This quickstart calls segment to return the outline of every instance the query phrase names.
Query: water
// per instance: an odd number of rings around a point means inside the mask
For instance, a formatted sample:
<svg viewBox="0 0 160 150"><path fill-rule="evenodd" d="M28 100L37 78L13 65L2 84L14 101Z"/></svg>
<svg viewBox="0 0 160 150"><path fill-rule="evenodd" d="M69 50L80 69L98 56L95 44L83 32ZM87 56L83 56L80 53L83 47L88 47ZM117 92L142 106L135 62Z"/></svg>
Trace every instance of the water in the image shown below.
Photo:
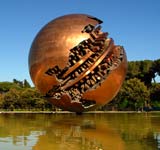
<svg viewBox="0 0 160 150"><path fill-rule="evenodd" d="M119 113L107 113L105 114L84 114L80 116L73 114L0 114L0 150L160 150L160 113Z"/></svg>

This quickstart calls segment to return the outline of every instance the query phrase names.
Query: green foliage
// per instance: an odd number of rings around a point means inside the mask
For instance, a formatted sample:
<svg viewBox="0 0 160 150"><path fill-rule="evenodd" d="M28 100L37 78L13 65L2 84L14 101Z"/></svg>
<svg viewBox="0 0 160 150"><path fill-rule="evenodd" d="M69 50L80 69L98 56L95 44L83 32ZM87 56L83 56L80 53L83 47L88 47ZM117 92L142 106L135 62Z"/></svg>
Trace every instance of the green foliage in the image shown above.
<svg viewBox="0 0 160 150"><path fill-rule="evenodd" d="M160 107L160 83L153 83L150 89L151 95L150 93L151 105L155 107Z"/></svg>
<svg viewBox="0 0 160 150"><path fill-rule="evenodd" d="M25 79L23 85L23 87L28 88L30 88L31 87L28 81Z"/></svg>
<svg viewBox="0 0 160 150"><path fill-rule="evenodd" d="M153 73L154 72L156 72L159 76L160 74L160 59L156 60L155 60L152 66Z"/></svg>
<svg viewBox="0 0 160 150"><path fill-rule="evenodd" d="M129 103L130 102L126 99L124 99L120 101L118 105L120 110L123 110L128 107Z"/></svg>
<svg viewBox="0 0 160 150"><path fill-rule="evenodd" d="M128 69L127 76L128 80L130 78L141 76L144 76L144 74L148 73L150 69L151 65L152 67L153 61L149 60L145 60L143 61L132 61L128 62Z"/></svg>
<svg viewBox="0 0 160 150"><path fill-rule="evenodd" d="M51 104L43 98L43 97L35 88L31 88L27 80L24 80L24 82L19 81L15 79L14 78L13 83L9 82L0 82L0 109L7 110L44 110L52 110L53 108Z"/></svg>
<svg viewBox="0 0 160 150"><path fill-rule="evenodd" d="M147 85L150 85L152 80L153 77L154 79L154 73L152 73L150 72L151 68L153 65L153 61L149 60L146 60L142 61L134 61L128 62L128 70L127 74L126 79L137 78L139 79Z"/></svg>
<svg viewBox="0 0 160 150"><path fill-rule="evenodd" d="M133 110L137 110L141 108L142 109L147 102L148 104L149 99L149 95L150 95L149 91L146 86L145 86L143 82L142 82L138 79L137 78L133 78L133 79L126 80L123 85L118 94L115 98L115 99L117 103L119 108L122 109L126 108L129 109Z"/></svg>
<svg viewBox="0 0 160 150"><path fill-rule="evenodd" d="M0 93L7 92L12 88L18 89L20 87L16 84L11 82L0 82Z"/></svg>
<svg viewBox="0 0 160 150"><path fill-rule="evenodd" d="M152 82L152 80L155 80L156 74L159 75L160 75L160 59L154 61L148 60L138 61L134 61L128 62L128 70L126 78L127 80L133 78L137 78L139 79L147 85L148 87L151 86Z"/></svg>

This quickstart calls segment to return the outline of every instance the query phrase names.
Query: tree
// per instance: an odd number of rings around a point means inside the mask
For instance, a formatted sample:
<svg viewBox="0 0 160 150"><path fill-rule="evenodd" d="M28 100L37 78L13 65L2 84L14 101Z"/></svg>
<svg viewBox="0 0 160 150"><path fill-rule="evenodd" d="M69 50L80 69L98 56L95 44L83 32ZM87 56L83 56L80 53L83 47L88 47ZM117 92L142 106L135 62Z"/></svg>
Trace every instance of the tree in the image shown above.
<svg viewBox="0 0 160 150"><path fill-rule="evenodd" d="M155 81L155 78L158 74L160 77L160 59L156 60L155 60L152 65L152 66L149 71L148 74L151 76L149 77Z"/></svg>
<svg viewBox="0 0 160 150"><path fill-rule="evenodd" d="M28 88L30 88L31 87L29 83L25 78L24 80L23 87Z"/></svg>
<svg viewBox="0 0 160 150"><path fill-rule="evenodd" d="M4 95L2 94L0 94L0 109L4 108L3 107Z"/></svg>
<svg viewBox="0 0 160 150"><path fill-rule="evenodd" d="M151 84L152 78L154 78L154 72L152 71L153 69L152 70L153 65L153 61L149 60L145 60L141 61L134 61L128 62L128 69L126 77L126 79L137 78L141 80L141 81L145 83L145 85L150 86Z"/></svg>
<svg viewBox="0 0 160 150"><path fill-rule="evenodd" d="M23 107L23 109L29 109L29 110L34 108L35 106L35 98L39 97L37 96L37 92L36 92L35 88L27 88L23 89L23 90L21 94L21 99Z"/></svg>
<svg viewBox="0 0 160 150"><path fill-rule="evenodd" d="M154 107L160 107L160 83L153 83L150 89L151 92L150 97L151 101L151 105Z"/></svg>
<svg viewBox="0 0 160 150"><path fill-rule="evenodd" d="M18 89L19 87L19 86L11 82L0 82L0 93L4 93L7 92L12 88Z"/></svg>
<svg viewBox="0 0 160 150"><path fill-rule="evenodd" d="M4 94L3 109L12 110L20 106L16 105L17 103L18 105L17 101L19 100L20 96L20 91L16 89L13 88L11 89L7 92Z"/></svg>
<svg viewBox="0 0 160 150"><path fill-rule="evenodd" d="M126 80L123 85L118 94L115 98L115 99L117 103L119 108L123 109L127 107L133 110L137 110L141 109L142 110L145 104L148 103L149 99L149 96L150 94L143 82L142 82L138 79L137 78L133 78L133 79Z"/></svg>
<svg viewBox="0 0 160 150"><path fill-rule="evenodd" d="M22 88L23 86L23 81L20 81L16 79L13 79L13 83L14 83L20 87Z"/></svg>
<svg viewBox="0 0 160 150"><path fill-rule="evenodd" d="M160 77L160 59L156 59L158 60L155 60L152 67L154 70L154 72L158 72L157 73Z"/></svg>

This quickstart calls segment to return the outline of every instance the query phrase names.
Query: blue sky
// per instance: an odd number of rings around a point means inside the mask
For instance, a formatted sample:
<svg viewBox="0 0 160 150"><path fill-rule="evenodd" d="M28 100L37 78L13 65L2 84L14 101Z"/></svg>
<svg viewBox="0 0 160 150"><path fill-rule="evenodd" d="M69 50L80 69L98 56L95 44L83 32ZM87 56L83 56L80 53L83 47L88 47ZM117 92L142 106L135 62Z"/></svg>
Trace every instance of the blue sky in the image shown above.
<svg viewBox="0 0 160 150"><path fill-rule="evenodd" d="M102 27L103 31L109 32L109 37L112 37L117 45L123 45L126 51L127 55L129 61L134 60L142 60L146 59L155 60L160 58L160 0L1 0L0 7L0 81L12 81L14 77L18 80L22 80L26 79L32 84L29 74L28 67L28 56L30 47L33 40L39 30L47 23L55 18L66 14L77 13L89 14L103 20Z"/></svg>

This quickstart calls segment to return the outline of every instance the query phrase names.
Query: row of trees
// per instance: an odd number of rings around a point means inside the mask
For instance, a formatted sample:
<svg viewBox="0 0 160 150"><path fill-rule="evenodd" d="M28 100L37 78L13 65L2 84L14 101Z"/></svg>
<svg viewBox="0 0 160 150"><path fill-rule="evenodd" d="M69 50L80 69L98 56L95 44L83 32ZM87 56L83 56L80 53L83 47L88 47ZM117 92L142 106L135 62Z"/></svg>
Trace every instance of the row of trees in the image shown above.
<svg viewBox="0 0 160 150"><path fill-rule="evenodd" d="M21 81L19 81L15 79L13 79L13 82L0 82L0 109L3 110L52 110L54 109L52 105L47 101L46 101L40 93L33 87L31 87L27 80Z"/></svg>
<svg viewBox="0 0 160 150"><path fill-rule="evenodd" d="M142 109L149 110L156 110L160 109L160 83L156 83L155 81L155 77L160 75L160 59L154 61L150 60L138 61L132 61L128 62L128 70L125 81L116 97L109 103L99 109L101 110L144 110ZM0 82L0 109L5 110L53 110L56 108L55 107L45 100L41 94L33 87L31 87L27 80L21 81L15 80L17 79L13 79L13 82Z"/></svg>

